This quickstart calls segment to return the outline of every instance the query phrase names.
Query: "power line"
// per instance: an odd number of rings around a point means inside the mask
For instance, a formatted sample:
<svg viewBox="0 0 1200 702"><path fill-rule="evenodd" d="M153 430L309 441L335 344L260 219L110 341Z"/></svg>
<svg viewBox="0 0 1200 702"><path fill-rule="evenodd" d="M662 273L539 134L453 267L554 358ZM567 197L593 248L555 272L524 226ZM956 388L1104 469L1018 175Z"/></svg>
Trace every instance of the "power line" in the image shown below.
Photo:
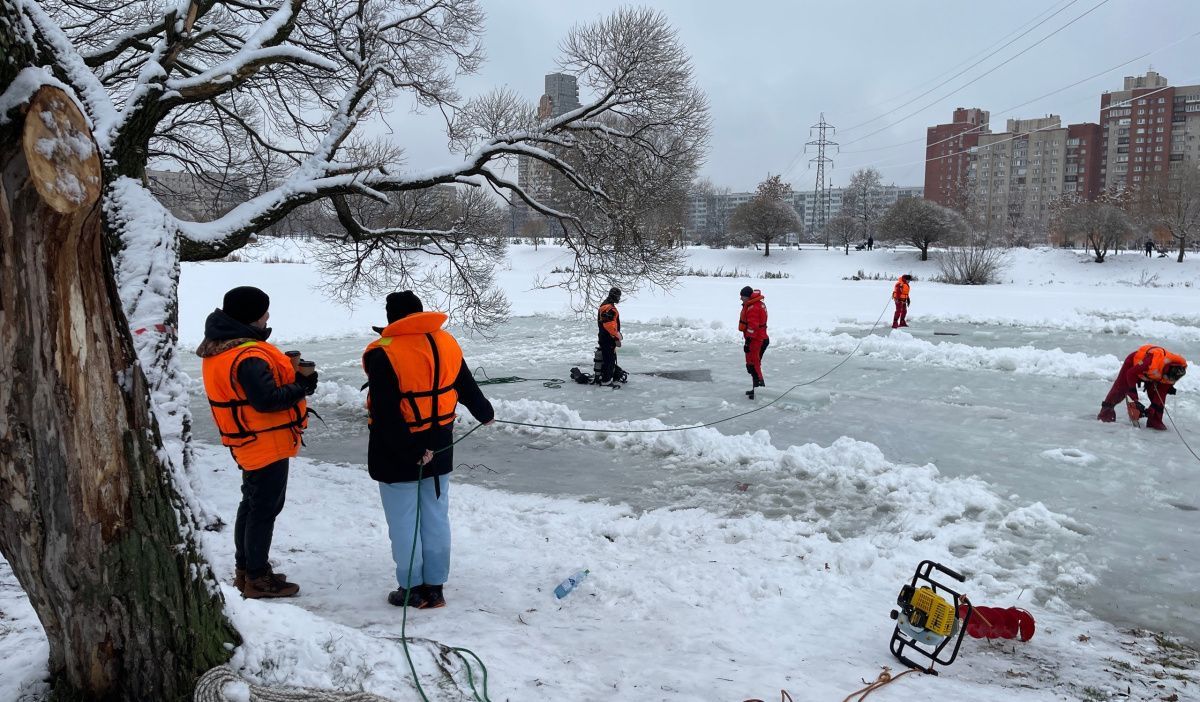
<svg viewBox="0 0 1200 702"><path fill-rule="evenodd" d="M851 141L847 145L856 143L893 127L920 113L989 75L1019 57L1038 46L1106 4L1112 0L1102 0L1084 12L1016 54L955 89L913 112L907 114L896 121Z"/></svg>
<svg viewBox="0 0 1200 702"><path fill-rule="evenodd" d="M1192 34L1123 62L1112 67L1022 103L998 111L999 114L1008 113L1070 89L1094 79L1120 69L1127 65L1172 48L1184 42L1200 36L1200 31ZM924 137L884 146L848 151L839 151L844 154L862 153L890 149L924 141ZM938 145L962 136L990 126L989 122L977 126L941 140L926 144L927 148Z"/></svg>
<svg viewBox="0 0 1200 702"><path fill-rule="evenodd" d="M981 61L991 57L996 53L1010 45L1014 41L1019 39L1043 24L1079 0L1068 0L1067 4L1055 10L1051 9L1038 14L1033 19L1017 28L1014 32L1022 32L1011 41L998 48L985 56ZM787 166L781 173L785 176L795 168L805 152L803 147L800 152L795 155L789 162ZM851 129L859 127L885 117L892 112L913 102L910 101L894 108L888 112L854 126ZM950 80L952 80L963 73L959 72L948 79L937 85L913 99L914 100L919 99L940 87ZM992 46L1004 41L1009 36L1011 36L1012 32L1009 33L983 51L987 52ZM1053 14L1039 22L1038 21L1045 13L1053 10ZM1038 22L1033 26L1023 32L1020 31L1033 22ZM964 71L978 65L979 61L964 69ZM980 54L975 54L962 63L970 60ZM918 139L908 143L914 143L921 140ZM890 99L884 102L890 102Z"/></svg>
<svg viewBox="0 0 1200 702"><path fill-rule="evenodd" d="M883 118L898 110L907 106L926 96L977 66L1038 28L1077 2L1079 0L1072 0L1047 17L1023 32L987 55L917 96L893 108L887 112L847 128L843 131L850 131Z"/></svg>
<svg viewBox="0 0 1200 702"><path fill-rule="evenodd" d="M815 163L817 168L814 190L814 197L816 209L813 220L815 229L824 232L825 228L827 212L829 208L829 198L828 187L825 180L825 163L833 164L832 159L826 156L826 148L831 146L837 149L838 143L827 139L826 132L836 133L836 128L826 122L822 112L818 124L810 126L810 137L815 129L818 133L818 139L805 143L805 152L809 146L816 146L818 155L809 161ZM828 247L828 237L826 233L826 247Z"/></svg>
<svg viewBox="0 0 1200 702"><path fill-rule="evenodd" d="M927 163L964 154L971 153L972 149L964 149L964 150L920 160L893 164L881 164L875 163L859 164L859 167L866 166L879 166L887 168L897 168L917 164ZM1137 100L1143 99L1163 91L1172 89L1176 86L1165 86L1163 87L1128 100L1113 104L1101 109L1101 112L1131 105ZM1019 139L1034 133L1056 129L1064 128L1060 125L1044 127L1020 133L1006 139L995 141L985 147L972 147L976 148L987 148Z"/></svg>
<svg viewBox="0 0 1200 702"><path fill-rule="evenodd" d="M1055 11L1055 7L1052 5L1018 27L978 52L977 52L943 72L896 96L879 101L880 104L886 104L900 99L928 84L939 79L985 53L990 51L1009 38L1043 17L1046 13Z"/></svg>

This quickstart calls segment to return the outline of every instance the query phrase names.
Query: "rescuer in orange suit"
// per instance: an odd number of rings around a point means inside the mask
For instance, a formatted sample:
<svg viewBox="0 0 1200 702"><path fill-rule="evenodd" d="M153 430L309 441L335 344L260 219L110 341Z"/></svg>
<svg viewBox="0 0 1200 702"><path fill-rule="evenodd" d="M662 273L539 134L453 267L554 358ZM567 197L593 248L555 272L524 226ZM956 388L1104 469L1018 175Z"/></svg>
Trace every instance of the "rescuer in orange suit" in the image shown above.
<svg viewBox="0 0 1200 702"><path fill-rule="evenodd" d="M1126 399L1131 419L1135 421L1144 416L1147 420L1147 429L1167 430L1163 420L1166 396L1176 392L1174 385L1186 374L1187 362L1183 357L1168 351L1162 347L1146 344L1127 356L1116 379L1102 404L1102 408L1097 418L1104 422L1113 422L1116 418L1115 406L1122 398ZM1137 391L1139 382L1144 387L1150 404L1148 408L1141 404Z"/></svg>
<svg viewBox="0 0 1200 702"><path fill-rule="evenodd" d="M908 307L910 303L910 284L913 280L913 276L908 274L903 274L897 281L893 288L892 298L895 302L895 309L892 328L907 327L906 318Z"/></svg>

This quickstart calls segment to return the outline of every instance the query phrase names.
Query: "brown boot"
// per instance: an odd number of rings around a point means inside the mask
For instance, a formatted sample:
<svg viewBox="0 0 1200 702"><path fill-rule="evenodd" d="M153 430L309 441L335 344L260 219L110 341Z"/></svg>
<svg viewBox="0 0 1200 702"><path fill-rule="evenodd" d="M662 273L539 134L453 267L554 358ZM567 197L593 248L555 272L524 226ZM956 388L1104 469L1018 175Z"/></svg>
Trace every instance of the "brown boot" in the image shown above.
<svg viewBox="0 0 1200 702"><path fill-rule="evenodd" d="M300 588L297 584L288 582L278 574L268 573L256 578L247 577L242 590L243 596L248 599L292 597L298 594Z"/></svg>
<svg viewBox="0 0 1200 702"><path fill-rule="evenodd" d="M246 580L246 571L242 568L235 568L234 587L241 591L244 588ZM274 575L281 579L286 580L286 574L275 572Z"/></svg>

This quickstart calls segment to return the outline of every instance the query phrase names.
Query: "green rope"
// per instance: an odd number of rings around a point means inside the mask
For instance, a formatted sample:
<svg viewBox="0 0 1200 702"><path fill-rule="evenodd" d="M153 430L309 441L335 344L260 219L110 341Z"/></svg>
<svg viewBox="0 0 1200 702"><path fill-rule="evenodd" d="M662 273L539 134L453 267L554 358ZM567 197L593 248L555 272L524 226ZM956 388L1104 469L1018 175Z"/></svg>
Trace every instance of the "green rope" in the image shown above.
<svg viewBox="0 0 1200 702"><path fill-rule="evenodd" d="M430 702L421 684L410 653L406 632L408 603L411 595L412 574L421 515L420 484L426 463L420 463L418 467L416 519L414 529L407 574L402 617L401 640L405 655L417 690L424 702ZM451 648L462 659L467 672L468 681L475 699L481 702L490 702L487 692L487 672L481 659L468 649ZM471 653L483 668L483 692L482 699L475 687L470 663L459 651ZM478 424L463 435L446 446L433 451L434 455L447 451L480 428L483 424Z"/></svg>
<svg viewBox="0 0 1200 702"><path fill-rule="evenodd" d="M867 337L871 335L878 326L890 305L889 301L869 331L848 355L820 376L792 386L775 399L760 407L713 421L691 426L654 429L602 429L548 425L496 419L495 422L517 426L579 432L624 434L677 432L709 427L737 419L767 409L781 400L792 391L819 382L850 360L858 351ZM487 691L487 669L480 657L468 649L459 647L451 647L452 651L463 661L472 693L478 702L490 702ZM423 701L430 702L420 683L409 649L406 633L408 599L412 591L410 587L405 589L404 611L402 617L401 639L414 682ZM479 385L512 383L530 381L544 381L545 387L561 387L563 380L538 378L527 379L516 376L490 378L480 366L474 373L482 373L484 380L476 380ZM423 478L424 462L418 467L418 495L413 543L410 553L407 580L411 583L420 518L420 482ZM464 654L468 654L477 661L482 671L482 697L475 686L471 663ZM433 451L434 455L447 451L479 429L484 424L478 424L447 446Z"/></svg>

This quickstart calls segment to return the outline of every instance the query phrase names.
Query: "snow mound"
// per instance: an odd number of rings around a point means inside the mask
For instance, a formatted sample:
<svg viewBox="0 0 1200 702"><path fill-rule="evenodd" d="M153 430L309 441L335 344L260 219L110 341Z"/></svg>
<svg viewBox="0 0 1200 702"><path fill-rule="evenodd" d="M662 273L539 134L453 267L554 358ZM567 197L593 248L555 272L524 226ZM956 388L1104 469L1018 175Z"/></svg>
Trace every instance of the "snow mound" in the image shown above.
<svg viewBox="0 0 1200 702"><path fill-rule="evenodd" d="M1031 588L1038 603L1058 602L1064 588L1087 588L1096 581L1080 555L1068 554L1053 544L1074 541L1084 530L1071 518L1051 512L1039 503L1018 506L996 495L984 481L974 478L945 479L933 465L916 466L891 463L874 444L843 437L827 447L811 444L776 448L767 430L728 436L711 427L677 431L657 419L630 421L584 421L576 411L557 403L529 400L495 400L500 428L539 436L561 430L511 425L507 422L582 428L588 433L567 433L569 440L597 444L621 453L650 455L672 477L666 481L647 476L681 508L702 504L691 490L705 475L738 486L738 511L790 519L797 534L839 544L859 567L879 559L893 561L895 552L920 543L912 557L932 553L970 575L993 596L1013 596L1028 583L1047 583Z"/></svg>
<svg viewBox="0 0 1200 702"><path fill-rule="evenodd" d="M1097 456L1075 448L1058 448L1041 452L1042 456L1051 460L1074 465L1085 466L1093 464L1098 460Z"/></svg>

